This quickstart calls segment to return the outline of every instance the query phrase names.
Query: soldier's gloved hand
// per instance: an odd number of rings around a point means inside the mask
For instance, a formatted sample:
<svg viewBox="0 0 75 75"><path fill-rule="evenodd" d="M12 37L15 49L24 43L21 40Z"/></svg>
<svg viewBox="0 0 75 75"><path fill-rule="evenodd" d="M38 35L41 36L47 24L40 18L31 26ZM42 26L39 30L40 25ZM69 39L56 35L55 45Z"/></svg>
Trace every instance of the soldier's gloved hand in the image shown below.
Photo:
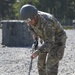
<svg viewBox="0 0 75 75"><path fill-rule="evenodd" d="M35 51L38 47L38 40L36 40L33 42L32 49L35 49Z"/></svg>
<svg viewBox="0 0 75 75"><path fill-rule="evenodd" d="M32 59L36 58L39 54L39 51L37 49L36 52L35 50L31 56Z"/></svg>

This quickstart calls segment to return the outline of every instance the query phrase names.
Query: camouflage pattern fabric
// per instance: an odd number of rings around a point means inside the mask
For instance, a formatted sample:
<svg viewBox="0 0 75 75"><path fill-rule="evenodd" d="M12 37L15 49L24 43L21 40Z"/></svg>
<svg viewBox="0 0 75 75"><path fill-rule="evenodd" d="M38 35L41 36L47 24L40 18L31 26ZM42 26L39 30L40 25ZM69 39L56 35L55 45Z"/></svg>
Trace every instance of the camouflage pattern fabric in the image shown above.
<svg viewBox="0 0 75 75"><path fill-rule="evenodd" d="M44 42L44 44L38 49L39 53L38 60L38 69L39 75L57 75L58 71L58 66L59 62L62 58L64 53L64 51L66 40L67 37L65 32L63 28L60 23L59 23L55 17L50 14L44 12L38 11L38 21L34 26L30 27L29 27L32 34L35 34L40 37L40 40L41 38Z"/></svg>

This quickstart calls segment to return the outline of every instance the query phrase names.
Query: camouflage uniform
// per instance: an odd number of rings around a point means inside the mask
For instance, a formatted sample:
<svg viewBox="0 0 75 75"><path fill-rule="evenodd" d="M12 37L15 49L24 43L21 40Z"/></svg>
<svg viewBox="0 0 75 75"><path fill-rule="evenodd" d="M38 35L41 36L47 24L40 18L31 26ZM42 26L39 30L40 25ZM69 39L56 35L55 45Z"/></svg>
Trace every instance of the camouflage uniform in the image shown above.
<svg viewBox="0 0 75 75"><path fill-rule="evenodd" d="M38 11L38 21L34 26L30 27L29 27L32 33L35 34L41 38L44 42L44 44L38 49L39 53L38 60L38 69L39 75L57 75L58 71L58 66L59 62L62 58L64 53L65 44L67 36L66 35L66 34L61 25L56 19L57 18L55 18L50 14L40 11Z"/></svg>

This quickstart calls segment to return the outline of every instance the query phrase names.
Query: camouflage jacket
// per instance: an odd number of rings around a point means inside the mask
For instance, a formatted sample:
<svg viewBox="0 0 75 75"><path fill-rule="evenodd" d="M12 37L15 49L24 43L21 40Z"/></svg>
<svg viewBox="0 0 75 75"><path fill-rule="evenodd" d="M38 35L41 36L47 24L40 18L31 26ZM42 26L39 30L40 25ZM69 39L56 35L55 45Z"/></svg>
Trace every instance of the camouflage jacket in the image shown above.
<svg viewBox="0 0 75 75"><path fill-rule="evenodd" d="M31 32L34 34L35 34L41 38L44 42L44 43L39 49L39 51L43 52L48 51L56 44L57 45L61 43L63 46L64 44L64 40L66 39L66 35L64 30L61 25L56 19L53 15L40 11L38 11L38 20L37 24L31 27L32 26L29 27Z"/></svg>

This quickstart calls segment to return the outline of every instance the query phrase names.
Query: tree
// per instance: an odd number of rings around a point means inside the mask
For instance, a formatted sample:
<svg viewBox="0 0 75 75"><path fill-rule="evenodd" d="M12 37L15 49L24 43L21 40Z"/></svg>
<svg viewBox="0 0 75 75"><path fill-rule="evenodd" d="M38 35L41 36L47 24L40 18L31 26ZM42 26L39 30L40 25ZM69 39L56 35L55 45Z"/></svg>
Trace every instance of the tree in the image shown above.
<svg viewBox="0 0 75 75"><path fill-rule="evenodd" d="M20 13L20 8L25 4L31 4L37 7L38 10L44 11L52 14L56 16L54 17L57 17L59 19L67 19L67 18L71 19L75 19L75 0L18 0L18 2L15 0L0 0L0 17L3 19L20 19L20 16L19 11Z"/></svg>
<svg viewBox="0 0 75 75"><path fill-rule="evenodd" d="M16 0L0 0L0 17L3 19L14 19L13 4L14 4Z"/></svg>

